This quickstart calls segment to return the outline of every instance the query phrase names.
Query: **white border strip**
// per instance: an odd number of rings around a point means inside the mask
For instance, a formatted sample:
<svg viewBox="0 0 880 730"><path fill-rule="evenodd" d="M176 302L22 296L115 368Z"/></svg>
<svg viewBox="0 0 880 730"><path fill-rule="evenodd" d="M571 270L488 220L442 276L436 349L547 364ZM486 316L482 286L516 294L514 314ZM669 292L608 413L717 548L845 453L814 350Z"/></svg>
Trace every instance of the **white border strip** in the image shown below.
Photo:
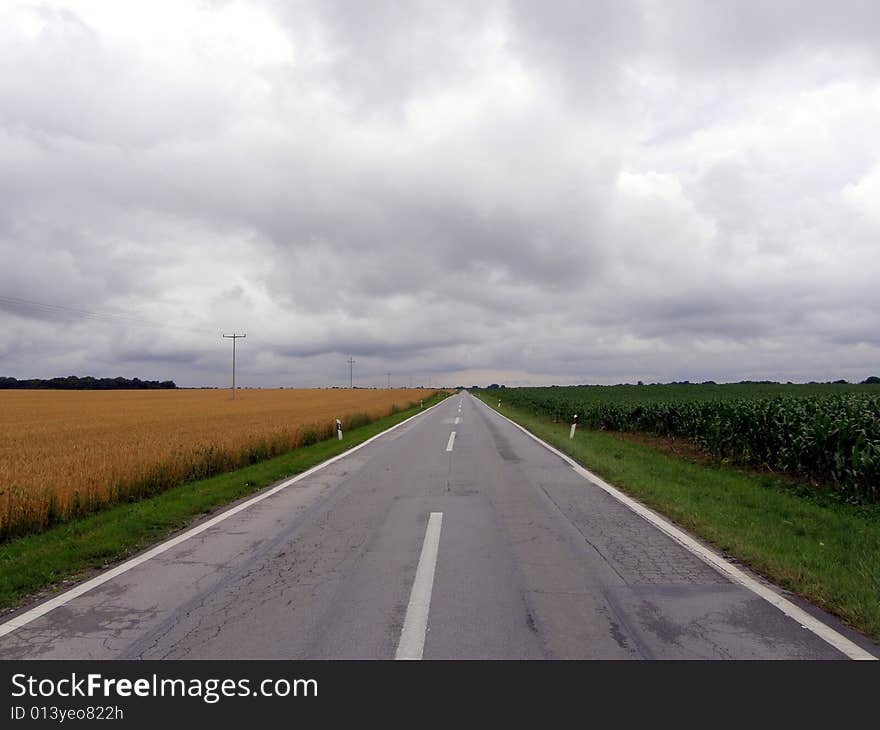
<svg viewBox="0 0 880 730"><path fill-rule="evenodd" d="M185 541L213 527L240 512L262 501L297 482L365 447L382 436L425 414L446 402L449 398L445 398L438 403L410 417L336 456L318 464L299 474L249 499L121 564L54 597L0 624L0 638L41 617L46 614L143 563L167 551Z"/></svg>
<svg viewBox="0 0 880 730"><path fill-rule="evenodd" d="M567 462L575 472L602 489L677 542L689 551L736 583L750 590L853 660L878 660L878 658L782 596L748 575L716 553L695 540L666 519L609 484L579 464L573 459L544 441L474 396L474 398L490 411L505 419L528 436Z"/></svg>
<svg viewBox="0 0 880 730"><path fill-rule="evenodd" d="M414 580L398 647L395 656L395 660L421 660L423 656L436 565L443 518L443 512L432 512L430 515Z"/></svg>

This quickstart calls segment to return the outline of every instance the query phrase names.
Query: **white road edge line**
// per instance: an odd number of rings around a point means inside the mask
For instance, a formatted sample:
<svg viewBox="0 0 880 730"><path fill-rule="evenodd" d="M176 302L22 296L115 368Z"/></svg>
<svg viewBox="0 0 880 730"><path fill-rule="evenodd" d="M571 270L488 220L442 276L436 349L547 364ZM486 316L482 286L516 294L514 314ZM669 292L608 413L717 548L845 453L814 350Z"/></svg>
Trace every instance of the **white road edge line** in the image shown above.
<svg viewBox="0 0 880 730"><path fill-rule="evenodd" d="M425 414L446 402L446 398L433 406L410 417L336 456L324 461L260 494L206 521L99 575L0 624L0 638L12 632L118 576L184 542L299 481L365 447L382 436Z"/></svg>
<svg viewBox="0 0 880 730"><path fill-rule="evenodd" d="M878 660L878 658L798 606L750 576L707 547L698 542L660 515L606 482L579 464L573 459L533 434L523 427L476 398L487 409L508 421L531 438L567 462L575 472L602 489L677 542L689 551L736 583L750 590L848 657L855 660Z"/></svg>
<svg viewBox="0 0 880 730"><path fill-rule="evenodd" d="M442 512L431 512L429 519L403 626L399 643L395 656L395 660L422 660L429 613L443 517Z"/></svg>
<svg viewBox="0 0 880 730"><path fill-rule="evenodd" d="M457 432L453 431L450 434L448 442L446 447L446 451L449 452L453 451L453 446Z"/></svg>

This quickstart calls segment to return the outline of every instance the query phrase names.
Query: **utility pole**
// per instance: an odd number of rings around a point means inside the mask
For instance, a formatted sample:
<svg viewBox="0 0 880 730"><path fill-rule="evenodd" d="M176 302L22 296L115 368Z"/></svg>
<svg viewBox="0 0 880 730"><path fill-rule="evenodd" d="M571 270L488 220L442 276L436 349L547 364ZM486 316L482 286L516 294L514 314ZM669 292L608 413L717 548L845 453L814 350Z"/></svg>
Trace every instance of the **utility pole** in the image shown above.
<svg viewBox="0 0 880 730"><path fill-rule="evenodd" d="M232 370L232 398L235 399L235 393L236 389L235 380L235 362L236 344L236 340L242 338L246 338L246 334L239 335L234 333L230 335L223 334L222 337L232 339L233 343Z"/></svg>
<svg viewBox="0 0 880 730"><path fill-rule="evenodd" d="M391 389L391 373L390 371L386 371L387 379L387 389Z"/></svg>
<svg viewBox="0 0 880 730"><path fill-rule="evenodd" d="M353 365L355 361L350 355L350 357L347 362L349 363L350 367L350 388L353 388Z"/></svg>

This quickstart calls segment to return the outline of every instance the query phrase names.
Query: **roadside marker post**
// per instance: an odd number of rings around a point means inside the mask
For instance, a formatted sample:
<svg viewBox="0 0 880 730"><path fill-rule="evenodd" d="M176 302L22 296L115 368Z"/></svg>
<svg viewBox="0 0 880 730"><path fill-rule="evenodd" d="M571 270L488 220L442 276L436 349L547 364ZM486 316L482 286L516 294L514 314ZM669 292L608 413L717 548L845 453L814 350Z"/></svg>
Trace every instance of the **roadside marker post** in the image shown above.
<svg viewBox="0 0 880 730"><path fill-rule="evenodd" d="M342 441L343 434L342 425L340 419L336 418L336 426L338 438L338 440Z"/></svg>
<svg viewBox="0 0 880 730"><path fill-rule="evenodd" d="M578 417L575 413L573 417L573 422L571 426L570 433L570 439L573 439L574 437L578 421Z"/></svg>

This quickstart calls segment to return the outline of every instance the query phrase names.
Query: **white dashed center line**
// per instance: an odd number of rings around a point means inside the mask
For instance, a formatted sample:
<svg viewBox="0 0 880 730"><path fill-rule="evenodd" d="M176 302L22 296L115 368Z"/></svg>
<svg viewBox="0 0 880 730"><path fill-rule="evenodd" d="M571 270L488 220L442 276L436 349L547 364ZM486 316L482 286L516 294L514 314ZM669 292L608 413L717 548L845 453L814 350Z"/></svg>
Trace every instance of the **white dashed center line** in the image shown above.
<svg viewBox="0 0 880 730"><path fill-rule="evenodd" d="M404 624L395 657L398 660L422 660L436 564L437 560L443 513L431 512L429 519L406 614Z"/></svg>

